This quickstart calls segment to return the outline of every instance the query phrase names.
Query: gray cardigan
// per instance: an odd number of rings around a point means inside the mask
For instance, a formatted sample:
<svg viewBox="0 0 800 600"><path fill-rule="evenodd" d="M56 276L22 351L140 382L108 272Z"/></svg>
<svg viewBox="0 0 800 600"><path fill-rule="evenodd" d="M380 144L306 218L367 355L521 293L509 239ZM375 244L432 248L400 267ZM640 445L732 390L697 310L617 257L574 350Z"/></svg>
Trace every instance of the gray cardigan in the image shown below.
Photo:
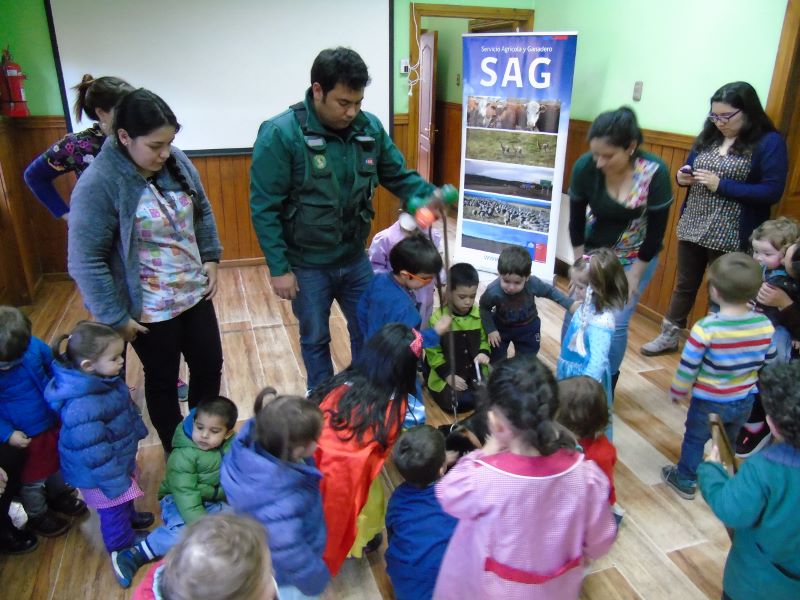
<svg viewBox="0 0 800 600"><path fill-rule="evenodd" d="M116 139L110 137L105 142L101 151L79 180L71 196L68 243L68 271L78 286L89 310L97 320L117 328L121 327L131 318L138 320L141 316L142 302L138 240L135 228L135 215L141 197L147 183L130 159L120 151ZM182 151L172 146L171 151L190 185L198 193L202 214L194 223L195 235L202 263L220 260L222 251L212 211L196 169ZM180 185L164 167L156 176L156 184L165 191L181 191Z"/></svg>

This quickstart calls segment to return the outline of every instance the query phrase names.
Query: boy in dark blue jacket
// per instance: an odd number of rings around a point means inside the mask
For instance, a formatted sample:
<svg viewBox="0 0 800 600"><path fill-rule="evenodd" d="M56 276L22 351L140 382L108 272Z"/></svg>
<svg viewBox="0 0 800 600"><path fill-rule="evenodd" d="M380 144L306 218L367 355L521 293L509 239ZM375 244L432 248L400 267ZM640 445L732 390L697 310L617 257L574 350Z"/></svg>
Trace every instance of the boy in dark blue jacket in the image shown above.
<svg viewBox="0 0 800 600"><path fill-rule="evenodd" d="M443 556L458 520L445 513L434 493L434 484L444 474L446 460L445 439L442 433L428 424L410 429L401 435L392 452L392 460L406 482L397 487L389 501L386 517L386 526L388 534L388 546L385 556L388 574L391 579L397 600L424 600L432 598L434 588Z"/></svg>

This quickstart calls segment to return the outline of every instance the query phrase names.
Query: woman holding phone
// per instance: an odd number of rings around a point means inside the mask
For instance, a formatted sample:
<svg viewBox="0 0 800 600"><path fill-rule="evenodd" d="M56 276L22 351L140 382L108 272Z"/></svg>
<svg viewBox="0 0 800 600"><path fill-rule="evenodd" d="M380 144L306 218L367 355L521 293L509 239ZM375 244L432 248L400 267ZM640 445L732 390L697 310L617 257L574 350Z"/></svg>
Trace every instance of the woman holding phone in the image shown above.
<svg viewBox="0 0 800 600"><path fill-rule="evenodd" d="M677 229L678 242L676 283L660 334L641 348L641 354L651 356L678 351L679 331L687 326L687 318L693 306L707 266L720 256L732 251L746 251L752 231L770 217L770 207L779 201L784 190L788 168L786 144L765 112L754 88L746 82L734 82L721 86L710 99L710 111L703 129L695 141L686 163L677 173L677 184L690 189L683 207Z"/></svg>

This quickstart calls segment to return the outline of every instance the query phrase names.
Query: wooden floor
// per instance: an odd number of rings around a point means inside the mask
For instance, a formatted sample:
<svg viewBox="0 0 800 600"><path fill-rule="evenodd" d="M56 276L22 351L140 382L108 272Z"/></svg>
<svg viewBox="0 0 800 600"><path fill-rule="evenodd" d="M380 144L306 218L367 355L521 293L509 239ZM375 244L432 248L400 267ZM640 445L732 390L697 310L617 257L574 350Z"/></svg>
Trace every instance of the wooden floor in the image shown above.
<svg viewBox="0 0 800 600"><path fill-rule="evenodd" d="M671 599L720 598L723 564L730 545L726 533L699 495L693 502L680 499L660 481L660 467L678 458L686 407L674 405L667 399L667 390L678 356L644 358L635 349L656 334L656 325L637 315L631 322L629 346L616 393L614 432L620 460L616 472L617 500L626 512L617 540L610 554L590 566L581 599ZM271 291L265 266L220 269L220 292L215 304L221 327L225 362L222 393L236 401L243 420L251 416L253 399L261 387L268 384L285 393L300 393L305 390L303 365L299 353L298 327L288 303L278 299ZM98 520L94 514L77 522L65 537L43 540L33 553L19 557L0 557L0 597L16 600L39 599L124 599L131 594L116 585L100 536ZM44 284L34 306L27 308L34 325L34 334L48 341L88 316L73 283L53 280ZM366 559L349 560L324 596L327 600L393 598L380 551ZM163 456L154 433L141 444L139 459L145 496L139 508L159 513L156 494L164 470ZM542 349L539 357L552 367L558 354L563 309L543 299L538 303L542 319ZM333 359L338 370L350 362L345 320L337 307L331 317ZM128 377L136 402L144 406L141 369L134 352L129 352ZM429 403L429 420L433 425L445 422L447 416ZM387 489L392 489L393 474L383 472Z"/></svg>

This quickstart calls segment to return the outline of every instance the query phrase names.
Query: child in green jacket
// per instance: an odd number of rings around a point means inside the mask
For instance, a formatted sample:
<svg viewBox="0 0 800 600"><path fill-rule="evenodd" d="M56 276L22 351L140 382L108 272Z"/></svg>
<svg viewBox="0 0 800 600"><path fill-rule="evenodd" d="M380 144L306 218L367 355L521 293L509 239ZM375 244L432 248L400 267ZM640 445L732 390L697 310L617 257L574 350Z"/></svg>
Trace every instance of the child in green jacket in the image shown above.
<svg viewBox="0 0 800 600"><path fill-rule="evenodd" d="M177 543L185 526L208 514L229 510L220 481L220 472L223 456L230 448L239 411L231 400L222 396L201 401L177 427L172 440L173 449L168 458L165 477L159 490L163 524L136 545L121 551L112 553L112 562L117 579L123 587L129 587L137 569L149 561L165 555L170 548Z"/></svg>
<svg viewBox="0 0 800 600"><path fill-rule="evenodd" d="M776 443L746 461L734 477L730 477L719 462L719 449L714 447L707 461L698 467L699 486L703 496L712 510L725 525L735 531L731 548L725 567L723 583L723 598L735 600L768 597L772 600L795 600L800 597L800 520L796 517L800 503L800 361L766 368L760 375L761 399Z"/></svg>

